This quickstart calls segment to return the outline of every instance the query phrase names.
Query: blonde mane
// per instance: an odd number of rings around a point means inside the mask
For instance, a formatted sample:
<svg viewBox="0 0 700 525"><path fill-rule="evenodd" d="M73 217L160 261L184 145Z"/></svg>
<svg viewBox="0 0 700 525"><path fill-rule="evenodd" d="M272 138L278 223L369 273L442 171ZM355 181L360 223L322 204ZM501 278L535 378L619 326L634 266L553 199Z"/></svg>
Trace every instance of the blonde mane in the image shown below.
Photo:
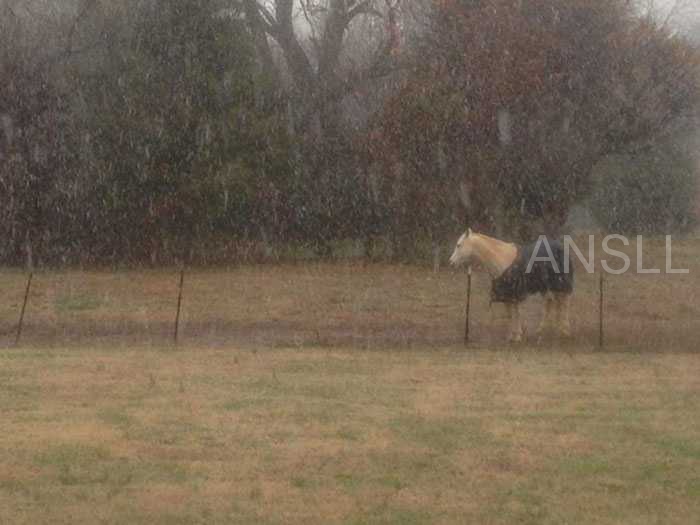
<svg viewBox="0 0 700 525"><path fill-rule="evenodd" d="M515 260L519 251L515 244L499 240L480 233L472 233L468 238L472 243L474 257L483 265L493 277L499 277Z"/></svg>

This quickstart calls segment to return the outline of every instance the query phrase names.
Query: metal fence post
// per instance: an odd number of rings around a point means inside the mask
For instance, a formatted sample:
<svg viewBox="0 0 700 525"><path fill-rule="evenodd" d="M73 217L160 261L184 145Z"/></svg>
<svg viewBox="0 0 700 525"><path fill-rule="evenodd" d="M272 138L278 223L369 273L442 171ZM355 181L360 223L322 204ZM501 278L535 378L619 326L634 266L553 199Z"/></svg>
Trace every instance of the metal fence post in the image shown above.
<svg viewBox="0 0 700 525"><path fill-rule="evenodd" d="M465 321L464 344L466 346L469 344L470 338L470 308L471 300L472 278L472 270L471 266L468 267L467 286L467 297L465 311Z"/></svg>
<svg viewBox="0 0 700 525"><path fill-rule="evenodd" d="M600 272L599 283L599 340L598 342L601 349L604 347L604 273L602 268Z"/></svg>
<svg viewBox="0 0 700 525"><path fill-rule="evenodd" d="M175 320L173 339L174 344L177 345L178 341L178 335L180 315L182 299L184 278L184 268L182 268L180 273L179 286L176 315Z"/></svg>
<svg viewBox="0 0 700 525"><path fill-rule="evenodd" d="M15 346L18 345L21 337L25 313L32 280L33 276L33 272L30 272L28 278L21 310L17 328L15 340Z"/></svg>

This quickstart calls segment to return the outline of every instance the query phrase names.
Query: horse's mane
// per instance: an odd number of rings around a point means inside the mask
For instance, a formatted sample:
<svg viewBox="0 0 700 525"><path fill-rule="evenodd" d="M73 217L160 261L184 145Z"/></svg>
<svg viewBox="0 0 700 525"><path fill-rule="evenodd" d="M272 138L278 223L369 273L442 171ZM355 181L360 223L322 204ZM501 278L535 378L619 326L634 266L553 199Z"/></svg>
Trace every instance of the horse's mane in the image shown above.
<svg viewBox="0 0 700 525"><path fill-rule="evenodd" d="M478 253L482 263L489 267L494 276L498 276L510 266L517 257L519 251L518 246L513 243L500 240L481 233L472 232L472 236L477 239Z"/></svg>

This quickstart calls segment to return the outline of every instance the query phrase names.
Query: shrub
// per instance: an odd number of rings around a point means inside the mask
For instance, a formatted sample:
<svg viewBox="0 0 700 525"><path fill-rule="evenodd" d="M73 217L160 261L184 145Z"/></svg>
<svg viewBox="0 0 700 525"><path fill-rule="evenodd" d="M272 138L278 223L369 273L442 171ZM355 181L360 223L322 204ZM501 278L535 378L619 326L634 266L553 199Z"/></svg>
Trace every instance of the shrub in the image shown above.
<svg viewBox="0 0 700 525"><path fill-rule="evenodd" d="M688 154L675 147L669 146L651 149L641 154L609 156L596 167L596 183L590 208L601 225L609 231L632 234L655 233L665 233L688 230L698 220L693 216L698 178L692 160Z"/></svg>

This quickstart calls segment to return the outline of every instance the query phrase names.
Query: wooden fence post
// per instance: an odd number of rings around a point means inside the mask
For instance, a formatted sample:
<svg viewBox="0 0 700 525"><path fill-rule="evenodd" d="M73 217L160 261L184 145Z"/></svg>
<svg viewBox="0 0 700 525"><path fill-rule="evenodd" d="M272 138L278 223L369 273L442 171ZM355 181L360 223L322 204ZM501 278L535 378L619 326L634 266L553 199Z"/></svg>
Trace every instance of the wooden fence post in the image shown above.
<svg viewBox="0 0 700 525"><path fill-rule="evenodd" d="M17 328L15 340L15 347L19 344L22 332L24 318L31 284L33 276L33 272L30 272L28 278L23 302L18 323Z"/></svg>

